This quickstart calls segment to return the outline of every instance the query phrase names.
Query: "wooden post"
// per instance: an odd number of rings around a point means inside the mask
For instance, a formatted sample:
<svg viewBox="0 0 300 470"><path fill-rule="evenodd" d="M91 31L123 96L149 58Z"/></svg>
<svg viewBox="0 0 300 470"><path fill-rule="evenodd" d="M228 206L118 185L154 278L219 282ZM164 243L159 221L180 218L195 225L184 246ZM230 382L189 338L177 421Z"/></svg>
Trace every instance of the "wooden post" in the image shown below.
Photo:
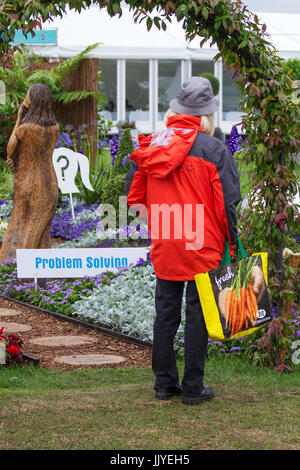
<svg viewBox="0 0 300 470"><path fill-rule="evenodd" d="M283 257L289 257L289 266L295 269L295 275L297 275L298 267L299 263L300 253L294 253L290 250L286 248L285 248L283 252ZM284 304L283 302L282 317L287 318L291 315L291 311L293 299L285 299ZM285 356L286 352L285 348L281 348L279 351L278 363L280 364L284 364L285 360Z"/></svg>
<svg viewBox="0 0 300 470"><path fill-rule="evenodd" d="M86 99L72 102L67 105L64 105L60 103L55 103L54 110L57 120L64 125L71 124L76 130L83 124L87 125L86 131L88 136L92 151L92 157L94 161L95 159L97 147L97 130L98 106L97 99L90 97ZM73 73L66 79L64 86L67 91L86 90L96 92L98 91L98 59L83 59Z"/></svg>
<svg viewBox="0 0 300 470"><path fill-rule="evenodd" d="M92 97L78 101L74 101L66 105L55 101L53 108L57 121L63 125L72 125L76 130L83 124L87 125L86 131L92 150L92 158L95 162L97 147L97 141L98 133L96 123L98 119L98 106L97 99ZM95 58L88 58L81 61L71 75L67 77L64 83L64 88L68 91L86 90L94 92L98 92L98 69L99 59ZM32 65L30 70L43 69L48 70L63 61L57 62L44 62Z"/></svg>

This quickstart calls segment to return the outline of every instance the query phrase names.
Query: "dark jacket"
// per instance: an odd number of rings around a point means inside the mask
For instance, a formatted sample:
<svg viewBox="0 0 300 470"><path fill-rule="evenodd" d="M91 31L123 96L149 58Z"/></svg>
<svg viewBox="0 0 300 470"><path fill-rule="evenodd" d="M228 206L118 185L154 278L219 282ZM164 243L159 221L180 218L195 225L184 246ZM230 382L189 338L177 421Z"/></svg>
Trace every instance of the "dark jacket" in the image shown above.
<svg viewBox="0 0 300 470"><path fill-rule="evenodd" d="M133 161L131 159L129 169L126 175L124 191L125 196L128 196L133 179L134 176L138 168L137 164Z"/></svg>
<svg viewBox="0 0 300 470"><path fill-rule="evenodd" d="M179 114L168 119L167 130L145 137L139 135L140 147L132 153L131 158L138 166L128 196L128 205L139 209L142 216L148 213L148 224L151 240L151 258L156 275L160 278L171 280L193 280L195 274L208 271L219 266L223 255L225 238L228 238L232 252L237 239L236 216L236 206L241 199L239 179L234 159L226 146L219 140L201 132L201 119L193 116Z"/></svg>

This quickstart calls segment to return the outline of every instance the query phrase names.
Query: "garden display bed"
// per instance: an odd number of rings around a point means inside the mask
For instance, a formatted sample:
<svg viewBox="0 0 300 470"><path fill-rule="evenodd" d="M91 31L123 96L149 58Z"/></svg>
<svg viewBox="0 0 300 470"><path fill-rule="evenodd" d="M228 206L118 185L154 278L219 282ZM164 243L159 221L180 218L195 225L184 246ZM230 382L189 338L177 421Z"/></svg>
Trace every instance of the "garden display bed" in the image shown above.
<svg viewBox="0 0 300 470"><path fill-rule="evenodd" d="M0 296L0 309L7 309L7 315L1 315L0 323L15 323L32 327L31 329L18 333L24 342L23 351L25 355L38 359L41 366L47 369L57 369L65 371L81 368L92 368L100 366L88 365L75 365L58 362L58 358L62 356L87 355L119 356L125 360L119 362L106 364L110 367L140 367L151 366L151 344L107 330L99 328L95 325L90 325L80 321L31 306ZM62 336L83 338L79 344L74 344L72 340L68 341L63 345L50 345L33 343L32 341L47 337L53 338Z"/></svg>
<svg viewBox="0 0 300 470"><path fill-rule="evenodd" d="M0 307L19 311L18 316L0 316L0 329L3 321L31 326L30 330L25 331L25 327L18 333L24 342L23 350L28 356L39 359L41 367L65 370L71 370L82 366L57 362L57 358L68 355L96 355L121 357L122 361L107 365L111 367L143 367L151 364L151 346L155 308L154 298L156 278L150 257L145 263L139 260L135 266L116 273L102 272L93 277L52 279L39 279L38 286L29 279L18 278L15 260L5 261L0 267ZM133 148L129 133L126 139L131 141L125 145L119 145L119 136L114 140L107 138L99 143L99 151L109 145L111 152L111 162L103 173L103 179L93 197L82 190L73 200L74 206L74 218L71 210L69 196L61 195L51 226L52 247L56 249L150 247L151 242L147 227L142 224L135 228L129 225L102 232L98 210L100 203L108 203L116 206L119 202L119 195L123 195L125 175L128 169L129 156ZM208 340L208 356L218 356L243 355L256 361L267 361L265 353L261 354L258 350L260 339L259 335L251 335L228 342ZM11 196L4 201L0 200L0 245L9 222L13 203ZM185 307L183 299L182 314L182 322L177 333L175 348L178 358L184 358L184 335ZM239 150L241 140L234 127L228 140L228 146L232 154ZM298 307L292 310L294 330L289 335L296 341L299 337L298 331L300 311ZM72 148L75 144L66 132L62 132L58 144ZM88 336L92 341L82 341L77 344L72 344L72 336ZM108 171L112 174L106 195L104 189ZM60 345L58 337L68 336L67 344ZM45 337L52 337L52 345L43 343ZM98 168L93 168L92 174L96 179L99 175ZM244 187L245 195L251 189L247 182ZM39 339L39 344L32 343L32 339ZM126 136L123 131L120 142ZM84 368L93 367L83 363ZM103 161L100 153L97 158ZM274 306L273 313L277 313Z"/></svg>

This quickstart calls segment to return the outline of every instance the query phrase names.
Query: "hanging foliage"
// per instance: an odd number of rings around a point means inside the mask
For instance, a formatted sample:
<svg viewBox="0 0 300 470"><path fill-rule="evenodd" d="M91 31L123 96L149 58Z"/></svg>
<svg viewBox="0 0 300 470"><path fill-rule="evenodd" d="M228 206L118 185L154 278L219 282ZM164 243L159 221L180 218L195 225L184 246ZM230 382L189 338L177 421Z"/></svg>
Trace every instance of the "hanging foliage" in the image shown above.
<svg viewBox="0 0 300 470"><path fill-rule="evenodd" d="M131 10L135 22L144 22L149 31L153 26L165 30L172 19L181 21L188 41L199 37L199 48L207 41L219 47L215 60L222 59L225 65L233 69L233 78L237 78L237 84L241 92L241 107L244 114L242 123L247 139L239 156L246 164L251 163L251 180L253 190L248 202L251 209L243 214L243 226L245 230L241 237L247 237L243 244L250 249L268 250L270 257L270 284L273 303L277 306L280 282L279 262L286 232L293 237L297 232L299 225L299 207L293 202L297 191L297 180L294 157L299 150L299 109L293 97L295 91L292 79L283 69L283 62L270 42L266 30L266 25L260 23L258 17L249 11L241 1L219 0L182 0L178 1L160 0L124 0ZM9 43L13 38L16 30L21 30L26 34L31 32L49 18L62 15L67 7L78 11L93 4L106 9L110 16L122 15L121 0L72 0L66 1L8 0L0 2L0 33L1 37L0 54L2 61L8 60L10 49Z"/></svg>

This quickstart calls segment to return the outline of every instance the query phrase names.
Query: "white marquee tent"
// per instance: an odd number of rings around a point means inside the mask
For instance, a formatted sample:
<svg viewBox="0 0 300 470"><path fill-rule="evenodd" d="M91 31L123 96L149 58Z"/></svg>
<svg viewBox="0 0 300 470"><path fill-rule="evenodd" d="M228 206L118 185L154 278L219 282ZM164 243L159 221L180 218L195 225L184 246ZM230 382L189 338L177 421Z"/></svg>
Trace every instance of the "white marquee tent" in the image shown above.
<svg viewBox="0 0 300 470"><path fill-rule="evenodd" d="M86 46L99 42L103 43L94 52L94 56L101 57L151 57L155 58L164 56L186 58L195 57L199 55L211 57L215 54L215 48L203 47L201 50L199 46L200 40L194 40L188 44L185 38L181 23L173 21L172 23L167 22L167 31L158 30L154 25L149 33L144 22L140 23L133 23L133 13L126 6L121 17L116 16L111 18L105 10L94 6L79 13L70 10L63 18L57 18L44 24L44 28L58 28L58 41L56 46L34 46L43 55L55 57L68 57L81 50ZM282 57L300 57L300 14L258 12L257 14L261 23L267 24L267 31L271 36L271 41Z"/></svg>
<svg viewBox="0 0 300 470"><path fill-rule="evenodd" d="M161 127L162 114L157 111L163 107L161 95L168 98L176 95L176 91L182 82L191 75L197 73L207 66L209 71L213 71L220 81L220 110L217 114L217 123L225 132L229 132L233 124L240 122L240 113L237 107L238 92L233 89L230 75L226 78L223 66L219 60L215 65L212 61L217 52L217 47L206 44L200 49L201 37L187 44L181 23L174 21L171 24L167 22L167 31L158 30L154 25L149 33L145 23L133 23L133 13L125 6L121 17L111 18L106 11L95 6L78 13L70 10L63 18L55 18L52 22L48 21L43 25L44 29L57 29L57 45L33 45L35 52L54 60L71 57L93 43L102 43L91 53L91 57L98 57L103 67L103 78L106 85L105 89L114 104L114 114L107 111L108 117L114 120L130 119L136 121L141 131L152 131ZM272 43L282 58L300 58L300 14L258 12L260 23L265 23ZM149 90L149 101L139 107L135 102L128 112L127 103L134 101L130 96L137 87L133 79L134 61L137 68L147 61L147 70L148 78L139 79L138 87ZM170 71L164 76L160 76L163 61L175 62L180 60L180 67L169 67ZM107 84L115 81L114 93ZM111 68L115 62L115 79ZM127 81L127 75L131 69L131 80ZM130 92L131 82L133 90Z"/></svg>

